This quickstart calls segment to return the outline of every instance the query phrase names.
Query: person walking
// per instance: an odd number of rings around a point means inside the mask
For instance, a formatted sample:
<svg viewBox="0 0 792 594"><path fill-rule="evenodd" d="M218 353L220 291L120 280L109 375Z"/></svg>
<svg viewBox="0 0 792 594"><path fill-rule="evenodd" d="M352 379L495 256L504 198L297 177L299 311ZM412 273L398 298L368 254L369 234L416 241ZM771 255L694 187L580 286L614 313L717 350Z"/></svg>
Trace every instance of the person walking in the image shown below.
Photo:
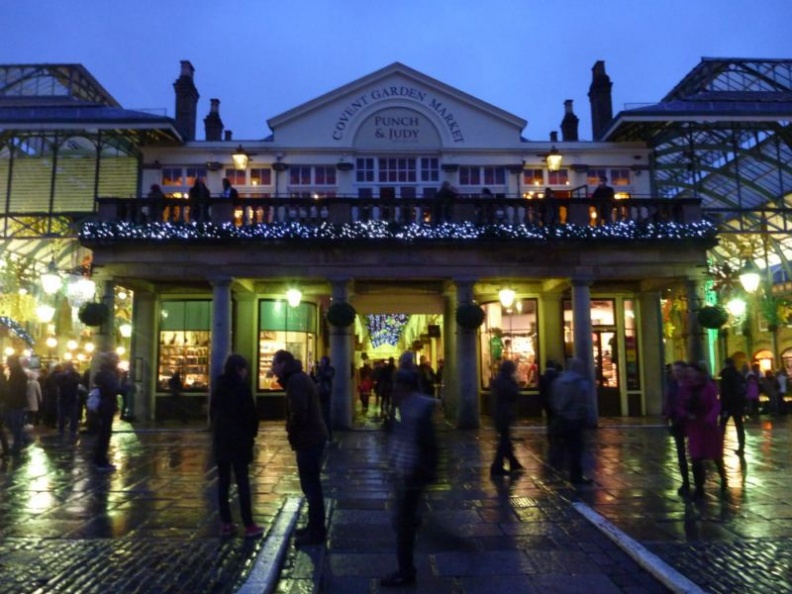
<svg viewBox="0 0 792 594"><path fill-rule="evenodd" d="M381 587L398 587L416 583L417 573L414 563L414 553L416 533L421 521L418 511L421 496L426 487L436 480L438 452L434 422L433 418L436 400L420 392L417 371L404 367L395 373L393 395L399 411L399 420L394 423L391 435L389 459L393 482L393 525L396 532L398 570L380 579Z"/></svg>
<svg viewBox="0 0 792 594"><path fill-rule="evenodd" d="M94 378L94 387L99 389L100 395L99 407L96 413L97 429L97 435L93 458L96 469L101 472L111 472L115 470L115 466L110 463L108 456L109 446L112 433L112 426L114 417L117 411L117 398L119 393L118 362L118 355L113 352L105 352L100 355L100 367Z"/></svg>
<svg viewBox="0 0 792 594"><path fill-rule="evenodd" d="M330 356L323 356L315 371L315 381L317 385L322 413L323 419L328 432L328 440L332 442L331 406L333 382L335 375L335 369L331 364Z"/></svg>
<svg viewBox="0 0 792 594"><path fill-rule="evenodd" d="M249 465L253 459L253 447L258 431L258 419L254 400L248 378L249 368L245 358L237 354L231 354L226 359L222 374L218 377L210 397L210 422L213 453L218 471L218 504L221 523L220 536L231 536L235 531L229 503L229 494L232 468L235 477L242 521L245 527L245 537L250 538L262 535L265 529L255 523L252 516L251 493L249 477Z"/></svg>
<svg viewBox="0 0 792 594"><path fill-rule="evenodd" d="M561 450L560 454L568 459L569 479L573 484L590 484L592 480L583 476L584 431L592 415L590 400L593 388L584 363L580 358L571 358L565 369L552 383L550 405L552 412L555 438Z"/></svg>
<svg viewBox="0 0 792 594"><path fill-rule="evenodd" d="M720 417L721 425L724 431L729 418L733 418L738 442L738 448L735 452L740 456L744 456L745 440L745 433L743 419L747 403L746 393L747 387L746 379L737 369L733 358L727 358L724 363L724 367L720 374L720 387L721 409Z"/></svg>
<svg viewBox="0 0 792 594"><path fill-rule="evenodd" d="M66 424L68 421L70 435L73 439L77 436L79 417L79 388L81 380L81 376L76 370L72 361L67 361L64 365L64 369L55 376L58 394L57 421L57 426L60 437L64 437Z"/></svg>
<svg viewBox="0 0 792 594"><path fill-rule="evenodd" d="M680 383L684 381L686 366L685 361L676 361L671 366L668 374L663 409L663 415L666 420L669 432L673 439L682 483L677 492L680 496L687 496L690 492L689 472L685 439L685 432L686 416L680 414L679 398L680 388Z"/></svg>
<svg viewBox="0 0 792 594"><path fill-rule="evenodd" d="M523 467L516 458L514 454L514 448L510 435L511 426L515 419L515 409L519 393L519 386L515 378L516 364L511 360L506 360L501 363L498 374L491 384L491 396L494 402L493 419L495 428L499 436L494 460L490 469L490 474L494 476L522 471ZM504 460L509 460L509 471L504 468Z"/></svg>
<svg viewBox="0 0 792 594"><path fill-rule="evenodd" d="M326 535L324 498L320 476L325 444L328 438L328 432L323 420L316 386L302 369L302 365L289 351L279 350L273 356L272 371L286 392L286 429L290 446L295 452L300 484L308 504L308 522L306 526L296 531L295 546L299 547L315 545L324 543Z"/></svg>
<svg viewBox="0 0 792 594"><path fill-rule="evenodd" d="M5 373L5 366L0 363L0 446L2 449L2 457L6 457L11 455L11 449L6 434L5 426L7 422L6 418L6 414L9 396L8 383Z"/></svg>
<svg viewBox="0 0 792 594"><path fill-rule="evenodd" d="M551 394L551 390L553 382L561 372L553 360L548 359L545 364L545 372L539 376L539 397L541 405L545 414L546 428L546 434L548 442L552 445L553 439L552 428L552 409L550 405Z"/></svg>
<svg viewBox="0 0 792 594"><path fill-rule="evenodd" d="M687 437L695 489L693 495L694 499L702 499L704 495L704 486L706 479L706 470L704 464L705 460L713 460L717 468L721 481L721 490L725 491L728 487L723 460L723 430L717 425L721 408L715 383L708 378L707 372L700 364L692 363L687 366L685 381L681 385L679 399L680 410L678 414L686 418L685 430Z"/></svg>
<svg viewBox="0 0 792 594"><path fill-rule="evenodd" d="M41 418L40 411L42 407L43 398L41 386L33 371L26 370L27 379L27 387L26 391L27 405L27 424L30 429L39 425Z"/></svg>
<svg viewBox="0 0 792 594"><path fill-rule="evenodd" d="M10 355L7 360L8 374L6 404L6 422L13 436L13 444L11 448L11 454L15 456L19 455L26 442L24 433L25 411L27 404L27 388L28 378L18 355Z"/></svg>
<svg viewBox="0 0 792 594"><path fill-rule="evenodd" d="M388 361L384 365L381 371L378 383L378 391L380 399L380 415L384 424L389 425L391 421L392 413L392 399L394 375L396 371L395 363L393 357L389 357Z"/></svg>

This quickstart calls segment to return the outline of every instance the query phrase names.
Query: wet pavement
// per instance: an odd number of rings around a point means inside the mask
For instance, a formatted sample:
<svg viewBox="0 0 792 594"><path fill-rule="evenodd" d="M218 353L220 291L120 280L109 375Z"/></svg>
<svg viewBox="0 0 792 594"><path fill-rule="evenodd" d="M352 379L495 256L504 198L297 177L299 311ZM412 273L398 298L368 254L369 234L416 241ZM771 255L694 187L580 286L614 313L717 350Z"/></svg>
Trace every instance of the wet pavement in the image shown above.
<svg viewBox="0 0 792 594"><path fill-rule="evenodd" d="M668 588L576 510L574 504L585 504L706 592L792 592L792 421L767 419L747 422L747 452L743 462L732 452L735 439L732 426L727 433L728 491L722 495L711 467L705 501L693 503L675 494L679 484L673 445L657 419L605 419L591 437L591 485L575 489L547 465L544 426L536 420L515 428L516 453L527 469L520 475L491 478L488 471L496 442L485 418L481 430L457 431L441 425L441 479L427 494L416 552L418 584L409 591L449 593L546 592L665 592ZM234 592L250 583L257 558L277 536L275 527L288 501L300 494L295 465L280 422L262 423L252 475L255 519L270 531L264 539L219 538L215 495L216 473L210 462L208 433L200 427L146 427L117 421L111 449L116 473L99 474L89 466L91 437L63 441L51 430L36 429L34 442L19 459L5 460L0 467L0 592L114 592L123 593ZM389 486L385 461L386 436L371 419L353 431L335 433L336 443L329 449L324 480L330 532L326 548L288 549L276 592L379 592L378 578L395 568L395 541L390 523Z"/></svg>

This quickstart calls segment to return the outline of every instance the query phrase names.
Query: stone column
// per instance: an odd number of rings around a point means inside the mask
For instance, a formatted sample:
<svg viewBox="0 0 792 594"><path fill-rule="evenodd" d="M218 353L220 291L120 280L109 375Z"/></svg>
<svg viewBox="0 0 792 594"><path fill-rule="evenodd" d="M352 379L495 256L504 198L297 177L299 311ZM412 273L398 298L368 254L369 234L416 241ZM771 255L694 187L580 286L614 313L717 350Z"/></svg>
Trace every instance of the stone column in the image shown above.
<svg viewBox="0 0 792 594"><path fill-rule="evenodd" d="M233 299L236 305L233 321L232 341L231 352L242 354L249 362L251 375L258 367L258 363L255 359L258 353L257 346L258 342L257 337L258 321L256 307L256 294L247 292L238 292L233 294ZM257 383L256 378L252 378L255 393Z"/></svg>
<svg viewBox="0 0 792 594"><path fill-rule="evenodd" d="M331 422L334 429L351 429L353 414L350 371L352 362L352 334L354 326L343 328L330 326L330 355L332 364L336 369L331 400ZM349 280L345 279L331 280L333 302L346 302L349 298Z"/></svg>
<svg viewBox="0 0 792 594"><path fill-rule="evenodd" d="M222 372L225 360L230 353L231 345L231 292L230 288L231 278L217 278L210 280L213 290L211 349L209 375L209 382L210 394L216 379Z"/></svg>
<svg viewBox="0 0 792 594"><path fill-rule="evenodd" d="M697 362L705 361L705 350L703 344L703 331L699 323L697 314L702 304L701 292L702 288L701 283L695 279L686 279L685 283L685 287L687 302L687 324L688 328L687 343L687 351L688 361Z"/></svg>
<svg viewBox="0 0 792 594"><path fill-rule="evenodd" d="M664 370L665 366L662 327L661 297L658 291L644 291L639 294L640 312L640 347L639 352L643 354L641 362L643 381L642 385L644 394L645 414L652 415L658 415L662 413L664 385Z"/></svg>
<svg viewBox="0 0 792 594"><path fill-rule="evenodd" d="M457 325L455 320L456 304L456 292L452 286L443 294L445 299L442 331L443 335L444 355L445 364L443 376L443 407L446 418L455 420L459 407L458 402L459 388L457 359L458 355L457 340Z"/></svg>
<svg viewBox="0 0 792 594"><path fill-rule="evenodd" d="M562 303L561 293L545 293L540 298L541 310L540 353L543 361L537 361L537 365L544 371L544 361L551 360L558 364L564 364L565 355L564 350L564 337Z"/></svg>
<svg viewBox="0 0 792 594"><path fill-rule="evenodd" d="M457 388L457 428L462 429L478 428L480 423L479 398L479 377L477 359L477 344L478 330L467 330L456 325L457 347L456 368ZM457 304L469 303L473 301L473 280L456 280L457 294Z"/></svg>
<svg viewBox="0 0 792 594"><path fill-rule="evenodd" d="M134 419L154 421L154 398L158 378L157 373L158 362L157 357L157 314L158 310L155 295L148 291L135 290L134 293L131 347L130 363L131 371L131 379L135 388L134 396L130 401L130 409L127 414Z"/></svg>
<svg viewBox="0 0 792 594"><path fill-rule="evenodd" d="M573 332L574 356L583 361L586 366L593 388L591 396L592 410L594 414L594 419L598 419L598 406L594 373L594 367L592 337L590 288L591 281L583 279L572 279Z"/></svg>

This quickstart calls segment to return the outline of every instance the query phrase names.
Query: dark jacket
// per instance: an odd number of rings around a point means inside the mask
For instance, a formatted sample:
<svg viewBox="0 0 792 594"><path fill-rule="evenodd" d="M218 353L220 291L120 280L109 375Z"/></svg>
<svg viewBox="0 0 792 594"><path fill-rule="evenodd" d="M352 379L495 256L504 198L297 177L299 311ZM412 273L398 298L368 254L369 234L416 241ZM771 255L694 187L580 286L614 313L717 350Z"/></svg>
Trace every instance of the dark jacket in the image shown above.
<svg viewBox="0 0 792 594"><path fill-rule="evenodd" d="M727 366L721 371L720 388L721 410L730 414L738 415L743 413L747 402L746 395L746 390L747 386L746 381L742 374L733 366Z"/></svg>
<svg viewBox="0 0 792 594"><path fill-rule="evenodd" d="M117 397L119 393L119 387L118 374L115 367L102 367L97 373L94 378L94 385L100 389L100 411L107 412L115 412L117 408Z"/></svg>
<svg viewBox="0 0 792 594"><path fill-rule="evenodd" d="M250 463L253 459L253 446L258 430L258 418L255 403L250 386L239 375L220 375L211 394L210 405L210 415L213 450L216 462L241 462Z"/></svg>
<svg viewBox="0 0 792 594"><path fill-rule="evenodd" d="M519 385L511 374L498 374L491 384L491 393L494 401L493 418L495 429L499 432L506 431L513 422L515 417L515 408L519 394Z"/></svg>
<svg viewBox="0 0 792 594"><path fill-rule="evenodd" d="M7 385L6 406L7 410L22 410L26 409L28 405L27 400L27 389L28 377L22 367L12 368L9 374Z"/></svg>
<svg viewBox="0 0 792 594"><path fill-rule="evenodd" d="M79 386L82 379L79 373L73 369L67 369L54 376L56 381L59 395L61 399L65 401L76 400L79 395Z"/></svg>
<svg viewBox="0 0 792 594"><path fill-rule="evenodd" d="M289 442L293 450L300 450L307 449L321 445L328 439L328 432L322 416L318 394L316 386L307 374L303 372L301 362L295 361L290 365L284 365L281 376L277 379L286 391L286 429Z"/></svg>

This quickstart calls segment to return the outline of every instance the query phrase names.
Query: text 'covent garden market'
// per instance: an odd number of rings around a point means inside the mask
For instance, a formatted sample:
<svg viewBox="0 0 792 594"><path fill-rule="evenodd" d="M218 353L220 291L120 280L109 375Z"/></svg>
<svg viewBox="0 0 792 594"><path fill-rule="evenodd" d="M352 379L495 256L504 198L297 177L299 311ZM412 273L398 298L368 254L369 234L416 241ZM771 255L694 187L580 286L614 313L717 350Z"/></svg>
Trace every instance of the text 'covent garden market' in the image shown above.
<svg viewBox="0 0 792 594"><path fill-rule="evenodd" d="M218 98L204 117L205 139L196 139L198 83L193 65L185 60L175 84L175 116L123 108L83 66L71 64L0 65L0 184L3 230L0 345L6 353L27 352L32 367L70 359L86 368L93 352L117 350L136 390L127 416L164 420L173 412L168 379L180 373L191 415L204 416L210 384L231 351L249 358L260 418L283 416L282 392L269 367L277 349L289 349L309 370L326 354L337 368L332 413L334 426L349 427L354 424L359 368L410 351L443 369L444 413L459 427L474 427L488 411L488 382L503 359L516 362L522 416L542 415L537 382L547 362L582 357L595 379L598 414L640 416L660 413L665 365L677 359L703 360L716 372L726 355L771 371L792 366L787 200L792 186L789 121L792 114L792 60L704 59L659 102L613 113L610 79L602 62L594 63L588 83L593 140L581 140L572 100L559 107L560 131L543 140L526 138L527 121L397 62L267 120L272 134L253 140L235 139L223 123ZM752 289L739 281L746 272L760 280Z"/></svg>

